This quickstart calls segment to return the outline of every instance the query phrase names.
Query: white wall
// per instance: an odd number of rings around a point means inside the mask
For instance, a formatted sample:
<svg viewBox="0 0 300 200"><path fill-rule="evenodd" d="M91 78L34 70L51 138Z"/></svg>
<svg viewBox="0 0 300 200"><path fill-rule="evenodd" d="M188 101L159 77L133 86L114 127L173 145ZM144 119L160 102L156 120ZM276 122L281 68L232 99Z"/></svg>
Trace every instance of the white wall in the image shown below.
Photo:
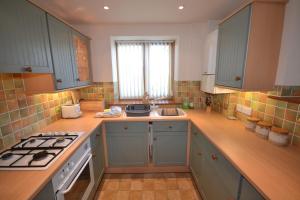
<svg viewBox="0 0 300 200"><path fill-rule="evenodd" d="M282 40L280 56L278 69L277 74L276 85L300 85L300 0L290 0L286 7L285 14L284 27Z"/></svg>
<svg viewBox="0 0 300 200"><path fill-rule="evenodd" d="M204 42L205 38L208 32L212 27L212 23L197 23L195 24L144 24L122 25L77 25L76 27L82 32L92 38L91 46L92 52L93 80L96 82L105 81L112 81L112 71L111 48L111 37L128 36L173 36L178 38L178 50L177 67L175 70L175 80L201 80L202 66L201 67Z"/></svg>

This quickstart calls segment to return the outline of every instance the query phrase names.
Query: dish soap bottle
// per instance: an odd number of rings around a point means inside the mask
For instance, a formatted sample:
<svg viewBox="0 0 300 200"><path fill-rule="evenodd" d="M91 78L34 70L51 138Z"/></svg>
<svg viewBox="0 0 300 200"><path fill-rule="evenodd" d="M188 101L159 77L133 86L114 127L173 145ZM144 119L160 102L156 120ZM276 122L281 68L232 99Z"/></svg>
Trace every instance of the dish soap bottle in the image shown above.
<svg viewBox="0 0 300 200"><path fill-rule="evenodd" d="M183 109L188 109L189 107L189 102L187 97L186 96L183 102L183 106L182 104Z"/></svg>

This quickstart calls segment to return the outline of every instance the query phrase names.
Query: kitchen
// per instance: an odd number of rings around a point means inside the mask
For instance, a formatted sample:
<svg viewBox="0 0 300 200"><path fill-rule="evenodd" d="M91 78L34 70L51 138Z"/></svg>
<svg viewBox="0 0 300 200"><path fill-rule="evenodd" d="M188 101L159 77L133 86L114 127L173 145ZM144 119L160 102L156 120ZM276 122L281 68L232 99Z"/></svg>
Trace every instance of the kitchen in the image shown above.
<svg viewBox="0 0 300 200"><path fill-rule="evenodd" d="M0 199L10 200L23 199L96 199L208 199L300 199L300 105L300 70L299 61L300 2L296 0L244 0L197 1L183 0L153 1L113 0L109 1L11 0L1 0L0 7L0 193Z"/></svg>

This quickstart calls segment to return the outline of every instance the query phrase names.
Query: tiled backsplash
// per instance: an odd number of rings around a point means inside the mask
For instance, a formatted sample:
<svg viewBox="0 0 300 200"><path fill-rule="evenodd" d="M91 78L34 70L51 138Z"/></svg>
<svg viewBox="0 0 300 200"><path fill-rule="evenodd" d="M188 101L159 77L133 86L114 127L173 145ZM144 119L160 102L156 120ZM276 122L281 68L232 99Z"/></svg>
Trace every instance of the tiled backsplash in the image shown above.
<svg viewBox="0 0 300 200"><path fill-rule="evenodd" d="M52 122L61 118L61 109L60 105L71 99L71 93L68 91L48 94L28 95L25 94L23 80L21 74L0 74L0 150L11 145L18 141L22 138L30 135Z"/></svg>
<svg viewBox="0 0 300 200"><path fill-rule="evenodd" d="M269 98L268 99L267 93L257 92L238 92L230 94L222 95L215 95L213 99L213 110L220 112L226 115L235 115L244 122L246 120L247 116L241 113L235 111L236 104L240 104L245 105L253 109L252 115L257 117L262 120L267 121L272 123L276 126L288 129L292 136L296 136L292 138L295 145L300 143L300 104L290 103L286 102Z"/></svg>
<svg viewBox="0 0 300 200"><path fill-rule="evenodd" d="M205 102L206 94L200 90L201 85L201 81L175 81L174 88L174 97L175 101L179 102L183 102L186 99L194 104L194 107L197 109L206 107L205 106Z"/></svg>
<svg viewBox="0 0 300 200"><path fill-rule="evenodd" d="M200 81L174 81L174 100L178 102L182 102L186 99L186 97L189 102L193 102L195 108L202 108L204 107L205 97L205 93L200 91ZM80 94L82 99L88 100L105 99L106 106L107 108L108 104L114 100L118 100L118 83L108 82L100 82L102 83L97 83L91 87L85 88L80 89Z"/></svg>

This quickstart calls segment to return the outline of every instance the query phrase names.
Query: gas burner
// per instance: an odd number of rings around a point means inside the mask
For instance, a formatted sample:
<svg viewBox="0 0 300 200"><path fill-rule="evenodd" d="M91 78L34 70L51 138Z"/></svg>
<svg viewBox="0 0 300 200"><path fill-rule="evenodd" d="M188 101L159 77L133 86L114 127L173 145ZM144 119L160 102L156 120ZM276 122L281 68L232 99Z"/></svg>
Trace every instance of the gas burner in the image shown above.
<svg viewBox="0 0 300 200"><path fill-rule="evenodd" d="M60 156L62 152L75 142L76 140L83 132L59 132L51 131L53 132L40 133L21 140L19 143L14 145L10 149L0 153L0 170L13 169L21 170L28 169L44 169L48 167L56 158Z"/></svg>
<svg viewBox="0 0 300 200"><path fill-rule="evenodd" d="M33 155L33 157L32 161L39 161L47 157L48 156L48 152L46 150L42 150L44 151L41 151Z"/></svg>
<svg viewBox="0 0 300 200"><path fill-rule="evenodd" d="M1 156L2 161L3 160L7 160L9 159L14 155L12 153L7 153Z"/></svg>
<svg viewBox="0 0 300 200"><path fill-rule="evenodd" d="M37 140L35 139L31 139L27 142L29 143L33 143Z"/></svg>
<svg viewBox="0 0 300 200"><path fill-rule="evenodd" d="M60 137L56 139L56 143L61 143L65 141L65 138L64 137Z"/></svg>

